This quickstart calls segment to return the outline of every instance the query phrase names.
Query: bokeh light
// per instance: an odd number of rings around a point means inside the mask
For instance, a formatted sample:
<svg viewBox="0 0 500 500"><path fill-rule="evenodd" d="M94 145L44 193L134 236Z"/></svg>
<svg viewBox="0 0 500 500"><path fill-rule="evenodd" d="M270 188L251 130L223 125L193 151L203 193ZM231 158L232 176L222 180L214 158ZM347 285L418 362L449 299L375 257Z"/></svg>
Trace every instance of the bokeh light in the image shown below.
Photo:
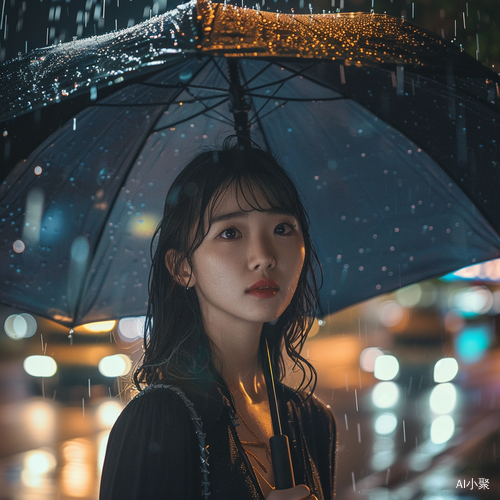
<svg viewBox="0 0 500 500"><path fill-rule="evenodd" d="M110 429L113 425L120 414L123 408L122 404L117 401L110 400L100 404L97 410L96 415L99 427L103 429Z"/></svg>
<svg viewBox="0 0 500 500"><path fill-rule="evenodd" d="M421 285L416 284L401 289L396 292L396 299L399 304L404 307L413 307L417 305L420 301L422 297L423 293Z"/></svg>
<svg viewBox="0 0 500 500"><path fill-rule="evenodd" d="M474 287L470 287L459 290L452 297L454 307L462 314L466 317L471 317L488 312L493 305L493 296L491 292L488 288L481 286Z"/></svg>
<svg viewBox="0 0 500 500"><path fill-rule="evenodd" d="M397 429L398 420L395 414L391 412L388 412L381 414L376 418L374 426L375 431L378 435L385 436L393 433Z"/></svg>
<svg viewBox="0 0 500 500"><path fill-rule="evenodd" d="M385 470L393 464L396 457L395 450L395 444L392 438L386 437L380 437L375 440L373 446L373 453L371 461L371 465L374 470L378 471Z"/></svg>
<svg viewBox="0 0 500 500"><path fill-rule="evenodd" d="M379 356L383 355L383 351L378 348L374 347L370 347L363 350L360 355L360 366L364 371L369 372L374 372L375 366L375 361Z"/></svg>
<svg viewBox="0 0 500 500"><path fill-rule="evenodd" d="M433 420L431 425L430 434L430 438L432 442L436 444L440 444L444 443L448 441L453 437L455 430L455 426L454 419L449 415L441 415Z"/></svg>
<svg viewBox="0 0 500 500"><path fill-rule="evenodd" d="M26 358L23 363L24 370L30 375L34 377L41 377L48 378L54 376L57 371L57 363L52 357L44 355L33 355Z"/></svg>
<svg viewBox="0 0 500 500"><path fill-rule="evenodd" d="M396 405L399 399L399 390L397 385L393 382L387 381L389 382L380 382L375 385L372 392L372 400L374 405L380 408L388 408L392 407Z"/></svg>
<svg viewBox="0 0 500 500"><path fill-rule="evenodd" d="M404 308L399 305L396 301L385 301L380 307L379 312L380 321L383 325L390 328L398 325L403 320L404 316Z"/></svg>
<svg viewBox="0 0 500 500"><path fill-rule="evenodd" d="M481 325L472 325L468 326L457 335L455 339L455 348L459 357L464 363L471 364L479 361L484 355L491 344L492 338L491 326L486 324Z"/></svg>
<svg viewBox="0 0 500 500"><path fill-rule="evenodd" d="M37 329L37 323L34 317L26 313L18 314L11 315L5 320L4 325L4 330L9 337L15 340L18 340L31 337L36 333Z"/></svg>
<svg viewBox="0 0 500 500"><path fill-rule="evenodd" d="M438 385L434 387L429 398L429 402L431 410L435 413L441 414L450 413L455 407L457 398L457 394L456 389L454 385L450 383L444 383Z"/></svg>
<svg viewBox="0 0 500 500"><path fill-rule="evenodd" d="M98 366L100 372L103 376L110 377L117 377L126 375L130 371L131 367L131 362L130 358L125 355L121 354L117 354L115 355L107 356L101 359Z"/></svg>
<svg viewBox="0 0 500 500"><path fill-rule="evenodd" d="M454 379L458 373L459 368L458 363L455 358L449 357L447 358L443 358L436 362L434 369L434 381L437 383L441 383L448 382Z"/></svg>
<svg viewBox="0 0 500 500"><path fill-rule="evenodd" d="M56 458L54 454L51 450L45 449L41 449L37 450L33 450L27 453L24 458L24 468L30 472L34 474L45 474L55 468L57 464Z"/></svg>
<svg viewBox="0 0 500 500"><path fill-rule="evenodd" d="M121 318L118 323L118 332L121 338L128 341L134 341L144 336L144 332L146 316L140 316L138 317L129 317Z"/></svg>
<svg viewBox="0 0 500 500"><path fill-rule="evenodd" d="M385 355L378 356L375 361L374 371L374 375L377 379L385 381L393 380L397 376L399 372L399 362L393 355Z"/></svg>
<svg viewBox="0 0 500 500"><path fill-rule="evenodd" d="M82 329L90 333L105 333L110 331L114 328L116 324L116 320L111 320L107 321L95 322L82 325Z"/></svg>

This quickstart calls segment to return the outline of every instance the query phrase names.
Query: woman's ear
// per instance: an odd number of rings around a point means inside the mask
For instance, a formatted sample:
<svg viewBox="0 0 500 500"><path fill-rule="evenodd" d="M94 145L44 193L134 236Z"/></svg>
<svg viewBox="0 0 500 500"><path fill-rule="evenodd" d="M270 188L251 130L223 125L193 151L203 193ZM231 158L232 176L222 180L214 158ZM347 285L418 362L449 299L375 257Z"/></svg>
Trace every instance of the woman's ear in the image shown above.
<svg viewBox="0 0 500 500"><path fill-rule="evenodd" d="M194 286L196 281L192 273L192 270L186 257L177 266L178 259L178 255L177 251L173 249L169 249L165 255L165 264L168 270L175 281L183 287L185 288Z"/></svg>

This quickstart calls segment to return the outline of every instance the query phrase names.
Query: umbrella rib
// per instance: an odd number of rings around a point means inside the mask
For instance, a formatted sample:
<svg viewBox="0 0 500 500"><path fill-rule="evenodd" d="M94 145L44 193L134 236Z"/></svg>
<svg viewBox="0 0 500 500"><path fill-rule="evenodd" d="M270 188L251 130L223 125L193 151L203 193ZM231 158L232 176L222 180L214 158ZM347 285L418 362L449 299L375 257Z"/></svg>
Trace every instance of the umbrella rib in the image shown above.
<svg viewBox="0 0 500 500"><path fill-rule="evenodd" d="M255 113L255 116L259 116L259 114L270 101L274 98L275 98L276 93L282 88L285 82L282 82L279 86L271 96L267 96L267 100L263 103L259 110L258 109ZM271 111L267 113L263 116L266 116L271 112L274 110L271 110ZM253 94L247 94L249 95L254 96Z"/></svg>
<svg viewBox="0 0 500 500"><path fill-rule="evenodd" d="M205 107L205 112L212 111L214 111L221 118L217 118L212 116L211 117L224 123L232 125L232 121L225 116L220 112L214 109L218 106L222 104L228 100L228 96L220 101L216 104L210 107L206 106L204 102L200 102L201 105ZM193 102L197 102L197 100L195 96L193 96ZM185 90L191 95L193 95L189 90ZM199 117L199 114L195 115Z"/></svg>
<svg viewBox="0 0 500 500"><path fill-rule="evenodd" d="M192 95L189 91L188 93L193 96L193 99L187 100L181 100L175 101L171 100L162 102L136 103L96 103L95 106L102 107L133 107L156 106L168 106L172 104L187 103L189 104L206 100L211 100L216 99L221 97L219 96L215 96L197 97Z"/></svg>
<svg viewBox="0 0 500 500"><path fill-rule="evenodd" d="M282 66L289 71L296 73L296 76L301 76L306 79L321 87L325 88L334 92L338 92L333 88L327 85L326 84L315 79L306 74L302 74L304 70L305 71L314 66L313 64L310 65L299 72L293 69L288 67L284 64L280 64Z"/></svg>
<svg viewBox="0 0 500 500"><path fill-rule="evenodd" d="M330 101L343 100L348 99L344 96L336 97L330 97L322 98L324 97L310 98L304 98L282 97L276 97L272 96L270 97L265 95L248 93L249 96L268 99L268 101L274 98L280 100L286 101L287 102L291 101L292 102L303 102L326 101Z"/></svg>
<svg viewBox="0 0 500 500"><path fill-rule="evenodd" d="M255 123L259 123L260 125L260 120L279 109L279 107L275 107L263 115L261 116L258 115L258 113L255 113L254 117L251 122L250 120L250 125L254 125ZM286 101L281 105L283 106L287 104L287 101Z"/></svg>
<svg viewBox="0 0 500 500"><path fill-rule="evenodd" d="M229 100L229 98L227 98L213 106L192 115L184 119L154 130L156 132L163 130L165 130L169 128L174 127L191 119L193 119L207 112ZM224 123L232 124L231 122L227 121ZM222 114L221 116L224 118ZM211 117L214 118L215 120L215 117Z"/></svg>
<svg viewBox="0 0 500 500"><path fill-rule="evenodd" d="M227 93L227 89L213 87L209 87L202 85L197 85L188 83L180 85L180 84L175 85L165 84L167 85L149 83L145 82L141 82L139 85L150 87L161 88L193 88L197 89L217 92L222 93Z"/></svg>
<svg viewBox="0 0 500 500"><path fill-rule="evenodd" d="M249 84L258 77L264 72L268 70L270 67L275 65L274 63L270 62L268 62L267 66L266 66L259 71L249 79L246 82L247 86Z"/></svg>
<svg viewBox="0 0 500 500"><path fill-rule="evenodd" d="M275 81L273 84L285 83L289 80L298 76L302 76L302 73L310 69L315 64L311 64L299 71L293 69L285 68L293 74L282 78ZM270 83L257 86L252 89L253 91L268 87ZM274 63L270 63L265 69L269 69L270 66L278 66L278 65ZM279 65L280 67L284 67L284 65L280 63Z"/></svg>

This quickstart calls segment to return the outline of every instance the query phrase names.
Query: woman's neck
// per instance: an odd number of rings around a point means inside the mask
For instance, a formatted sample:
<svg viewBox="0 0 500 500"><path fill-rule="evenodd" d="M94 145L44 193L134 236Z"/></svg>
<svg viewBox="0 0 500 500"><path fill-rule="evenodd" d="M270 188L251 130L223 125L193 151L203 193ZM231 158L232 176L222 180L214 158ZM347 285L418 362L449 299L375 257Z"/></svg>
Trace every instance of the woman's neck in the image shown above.
<svg viewBox="0 0 500 500"><path fill-rule="evenodd" d="M256 325L252 328L246 328L230 331L206 332L214 346L214 365L221 374L233 395L241 394L248 403L255 403L261 399L265 385L259 350L262 325Z"/></svg>

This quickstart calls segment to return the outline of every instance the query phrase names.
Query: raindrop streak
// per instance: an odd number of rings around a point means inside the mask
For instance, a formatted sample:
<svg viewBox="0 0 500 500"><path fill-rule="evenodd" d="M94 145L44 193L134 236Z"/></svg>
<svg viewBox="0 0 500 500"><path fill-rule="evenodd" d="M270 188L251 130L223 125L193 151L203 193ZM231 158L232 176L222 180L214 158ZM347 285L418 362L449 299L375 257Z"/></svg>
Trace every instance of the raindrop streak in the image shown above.
<svg viewBox="0 0 500 500"><path fill-rule="evenodd" d="M83 418L85 418L85 409L84 398L82 398L82 410Z"/></svg>
<svg viewBox="0 0 500 500"><path fill-rule="evenodd" d="M5 7L6 0L3 0L2 11L2 13L0 21L0 30L3 29L3 23Z"/></svg>
<svg viewBox="0 0 500 500"><path fill-rule="evenodd" d="M353 491L356 492L356 487L354 471L351 472L352 479Z"/></svg>
<svg viewBox="0 0 500 500"><path fill-rule="evenodd" d="M406 444L406 433L405 420L402 421L403 429L403 439Z"/></svg>
<svg viewBox="0 0 500 500"><path fill-rule="evenodd" d="M88 390L89 400L91 397L91 382L89 377L88 382Z"/></svg>
<svg viewBox="0 0 500 500"><path fill-rule="evenodd" d="M77 130L76 129L76 118L73 118L73 131Z"/></svg>
<svg viewBox="0 0 500 500"><path fill-rule="evenodd" d="M43 334L40 334L41 340L41 345L42 353L44 349Z"/></svg>
<svg viewBox="0 0 500 500"><path fill-rule="evenodd" d="M346 430L350 429L348 427L348 425L347 414L345 414L345 420Z"/></svg>
<svg viewBox="0 0 500 500"><path fill-rule="evenodd" d="M358 404L357 391L355 388L355 397L356 411L359 411Z"/></svg>
<svg viewBox="0 0 500 500"><path fill-rule="evenodd" d="M388 485L390 473L391 469L389 468L388 467L386 475L385 486L387 486Z"/></svg>
<svg viewBox="0 0 500 500"><path fill-rule="evenodd" d="M360 425L358 422L357 426L358 434L358 443L361 443L361 436Z"/></svg>

